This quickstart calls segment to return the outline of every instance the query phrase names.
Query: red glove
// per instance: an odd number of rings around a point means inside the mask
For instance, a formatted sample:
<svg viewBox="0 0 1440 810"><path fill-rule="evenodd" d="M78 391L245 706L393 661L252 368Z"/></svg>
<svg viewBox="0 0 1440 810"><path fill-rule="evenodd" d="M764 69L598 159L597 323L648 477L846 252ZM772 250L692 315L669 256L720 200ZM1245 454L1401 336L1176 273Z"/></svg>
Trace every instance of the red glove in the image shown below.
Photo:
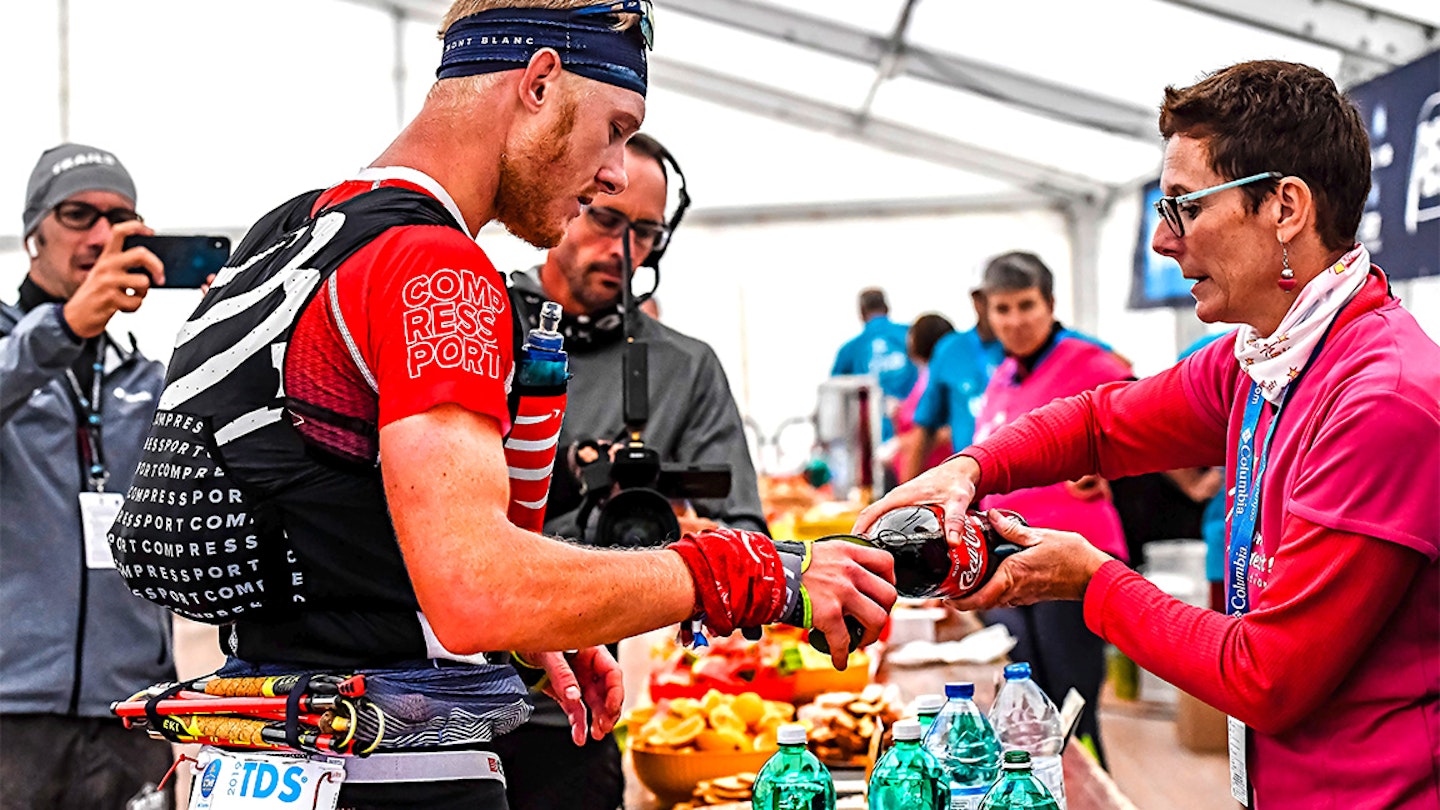
<svg viewBox="0 0 1440 810"><path fill-rule="evenodd" d="M697 613L715 636L727 636L738 628L774 623L782 617L787 599L785 573L781 559L771 539L760 533L729 528L717 528L689 534L667 547L681 556L689 569L695 584Z"/></svg>

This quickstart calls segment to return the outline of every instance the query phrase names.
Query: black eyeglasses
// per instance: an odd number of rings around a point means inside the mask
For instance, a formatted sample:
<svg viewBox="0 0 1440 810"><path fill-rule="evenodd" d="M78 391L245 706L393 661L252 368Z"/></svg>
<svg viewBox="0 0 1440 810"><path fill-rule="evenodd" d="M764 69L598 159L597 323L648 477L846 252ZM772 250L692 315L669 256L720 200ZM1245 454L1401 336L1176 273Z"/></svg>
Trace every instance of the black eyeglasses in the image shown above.
<svg viewBox="0 0 1440 810"><path fill-rule="evenodd" d="M105 218L112 226L131 221L143 220L141 216L133 209L117 208L102 211L101 209L87 203L75 201L66 201L57 205L53 210L57 220L61 225L72 230L89 231L101 217Z"/></svg>
<svg viewBox="0 0 1440 810"><path fill-rule="evenodd" d="M621 212L609 207L591 205L585 208L586 220L600 232L608 236L618 238L628 229L634 239L637 246L656 250L663 249L668 243L671 233L670 229L664 224L648 220L633 221Z"/></svg>
<svg viewBox="0 0 1440 810"><path fill-rule="evenodd" d="M1263 180L1278 179L1284 176L1281 172L1270 171L1257 174L1218 185L1176 196L1164 196L1155 201L1154 208L1167 224L1174 235L1178 238L1185 236L1185 219L1194 219L1193 207L1187 205L1199 198L1221 191Z"/></svg>

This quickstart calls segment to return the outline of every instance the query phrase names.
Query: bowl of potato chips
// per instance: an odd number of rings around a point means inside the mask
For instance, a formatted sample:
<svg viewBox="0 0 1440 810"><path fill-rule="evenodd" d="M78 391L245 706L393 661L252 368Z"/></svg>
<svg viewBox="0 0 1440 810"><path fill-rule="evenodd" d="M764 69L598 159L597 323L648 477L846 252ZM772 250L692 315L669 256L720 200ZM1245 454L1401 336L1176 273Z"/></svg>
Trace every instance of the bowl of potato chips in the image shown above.
<svg viewBox="0 0 1440 810"><path fill-rule="evenodd" d="M699 699L682 697L631 710L624 718L629 729L627 743L632 753L635 772L640 782L662 799L679 802L691 797L696 786L703 781L758 771L777 749L776 729L795 717L793 704L765 700L752 691L731 696L712 689Z"/></svg>

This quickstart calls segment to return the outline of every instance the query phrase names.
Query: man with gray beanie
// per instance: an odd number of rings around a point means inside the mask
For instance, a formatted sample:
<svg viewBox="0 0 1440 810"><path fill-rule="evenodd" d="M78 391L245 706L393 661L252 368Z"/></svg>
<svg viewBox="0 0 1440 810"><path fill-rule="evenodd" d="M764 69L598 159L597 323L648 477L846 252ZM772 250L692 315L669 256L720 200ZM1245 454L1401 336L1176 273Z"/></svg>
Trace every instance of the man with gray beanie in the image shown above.
<svg viewBox="0 0 1440 810"><path fill-rule="evenodd" d="M121 249L126 236L151 233L136 213L134 181L112 153L93 147L66 143L42 154L27 187L22 230L30 265L15 305L0 304L0 558L0 741L0 805L4 808L162 808L170 802L152 789L172 762L169 745L123 729L108 705L158 681L174 679L168 613L133 595L116 570L105 536L135 471L163 382L163 365L140 356L132 338L123 345L104 331L116 311L136 312L152 284L163 283L163 264L146 248Z"/></svg>

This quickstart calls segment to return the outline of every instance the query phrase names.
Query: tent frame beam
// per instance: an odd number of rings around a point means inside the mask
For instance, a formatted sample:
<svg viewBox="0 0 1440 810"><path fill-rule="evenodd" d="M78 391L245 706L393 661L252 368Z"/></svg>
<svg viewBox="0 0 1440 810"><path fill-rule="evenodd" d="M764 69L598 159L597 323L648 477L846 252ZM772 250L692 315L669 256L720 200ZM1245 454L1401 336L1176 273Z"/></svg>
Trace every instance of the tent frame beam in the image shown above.
<svg viewBox="0 0 1440 810"><path fill-rule="evenodd" d="M776 120L839 136L905 156L928 161L1009 182L1030 193L1067 203L1077 198L1105 197L1109 188L1097 181L1053 167L1036 164L912 127L873 117L863 118L855 111L676 61L656 58L651 60L654 84L700 99Z"/></svg>
<svg viewBox="0 0 1440 810"><path fill-rule="evenodd" d="M1035 114L1151 143L1155 141L1154 110L1095 94L1080 88L1059 84L958 55L928 49L845 24L776 7L756 0L665 0L666 11L675 11L887 71L894 75L915 78L1016 106Z"/></svg>

